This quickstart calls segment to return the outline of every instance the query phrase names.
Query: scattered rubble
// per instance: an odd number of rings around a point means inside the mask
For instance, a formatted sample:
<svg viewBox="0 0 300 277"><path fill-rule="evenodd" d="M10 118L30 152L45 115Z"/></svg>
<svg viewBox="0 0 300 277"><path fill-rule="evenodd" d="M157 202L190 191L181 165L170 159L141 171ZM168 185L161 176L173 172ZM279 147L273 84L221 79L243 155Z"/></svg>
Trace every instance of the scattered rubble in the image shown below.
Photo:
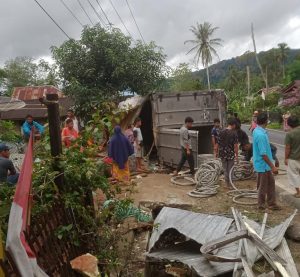
<svg viewBox="0 0 300 277"><path fill-rule="evenodd" d="M296 223L290 226L289 227L286 234L288 238L293 240L296 241L300 242L300 223Z"/></svg>
<svg viewBox="0 0 300 277"><path fill-rule="evenodd" d="M72 269L82 274L84 275L82 276L95 277L99 277L100 275L100 273L98 267L98 259L94 256L88 253L87 254L79 256L70 262L71 264Z"/></svg>
<svg viewBox="0 0 300 277"><path fill-rule="evenodd" d="M252 271L254 263L263 257L270 263L274 271L278 271L284 276L298 277L297 270L288 246L284 238L285 233L296 213L296 211L282 223L272 228L266 228L267 215L266 214L262 225L252 220L245 218L237 211L233 209L233 218L223 216L203 214L172 208L164 207L157 217L154 223L154 229L150 238L147 256L146 276L156 276L156 264L176 262L188 267L196 276L218 276L227 273L234 272L233 276L241 276L242 272L245 271L246 276L255 276ZM172 236L167 236L168 232L172 232ZM272 276L267 271L268 275L260 275L263 276Z"/></svg>

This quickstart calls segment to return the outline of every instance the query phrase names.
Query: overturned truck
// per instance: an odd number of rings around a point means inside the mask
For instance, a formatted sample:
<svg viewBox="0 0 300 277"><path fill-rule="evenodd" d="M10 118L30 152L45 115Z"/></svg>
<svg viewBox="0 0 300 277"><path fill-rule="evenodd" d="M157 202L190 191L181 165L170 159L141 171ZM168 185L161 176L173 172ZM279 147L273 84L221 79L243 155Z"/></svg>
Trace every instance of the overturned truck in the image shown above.
<svg viewBox="0 0 300 277"><path fill-rule="evenodd" d="M159 92L150 94L145 97L136 96L128 99L120 103L119 107L128 111L128 116L122 121L122 127L125 128L132 123L135 117L141 117L143 124L141 128L144 140L145 153L151 152L156 155L161 163L171 166L177 165L180 155L179 134L179 130L187 116L193 117L194 121L193 128L190 133L192 142L193 153L197 168L199 155L204 154L211 154L213 150L211 143L211 130L215 118L219 118L223 126L225 124L227 103L226 96L223 90L214 90L212 91L196 91L172 93Z"/></svg>

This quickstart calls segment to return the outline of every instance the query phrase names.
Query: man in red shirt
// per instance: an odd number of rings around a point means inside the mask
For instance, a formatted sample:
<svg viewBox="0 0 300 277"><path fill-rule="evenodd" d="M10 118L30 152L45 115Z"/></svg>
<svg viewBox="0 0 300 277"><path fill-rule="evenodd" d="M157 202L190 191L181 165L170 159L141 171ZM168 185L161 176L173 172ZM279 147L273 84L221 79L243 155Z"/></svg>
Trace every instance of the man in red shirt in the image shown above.
<svg viewBox="0 0 300 277"><path fill-rule="evenodd" d="M76 140L78 137L78 133L74 128L74 124L72 119L68 118L66 121L66 127L64 127L61 134L63 143L64 143L67 148L68 148L71 146L72 142Z"/></svg>

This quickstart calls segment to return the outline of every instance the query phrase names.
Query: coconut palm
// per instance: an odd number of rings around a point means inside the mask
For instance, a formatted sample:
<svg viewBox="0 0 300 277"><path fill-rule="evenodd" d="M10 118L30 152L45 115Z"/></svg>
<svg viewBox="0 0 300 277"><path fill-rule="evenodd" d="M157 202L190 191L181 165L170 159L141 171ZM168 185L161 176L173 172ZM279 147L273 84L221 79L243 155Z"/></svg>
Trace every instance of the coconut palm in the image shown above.
<svg viewBox="0 0 300 277"><path fill-rule="evenodd" d="M282 65L282 70L283 78L285 78L285 62L288 55L287 54L287 53L289 49L289 48L287 44L283 42L284 43L279 43L278 46L280 53L280 55L279 55Z"/></svg>
<svg viewBox="0 0 300 277"><path fill-rule="evenodd" d="M192 52L196 52L195 56L195 60L198 66L201 58L202 65L206 68L208 88L210 90L209 66L212 62L213 56L219 57L215 48L217 46L222 46L221 42L223 41L219 38L213 38L215 31L220 27L213 27L211 23L205 22L202 25L197 22L196 26L191 26L190 30L194 35L196 39L184 41L186 43L190 43L195 45L189 50L187 54Z"/></svg>

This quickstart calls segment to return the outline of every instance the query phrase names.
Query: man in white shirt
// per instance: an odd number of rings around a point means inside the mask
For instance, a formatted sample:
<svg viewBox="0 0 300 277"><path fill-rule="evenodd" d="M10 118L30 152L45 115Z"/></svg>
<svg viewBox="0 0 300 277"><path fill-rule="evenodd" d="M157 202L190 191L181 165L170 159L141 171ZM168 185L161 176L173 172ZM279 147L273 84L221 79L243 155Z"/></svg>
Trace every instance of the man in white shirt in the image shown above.
<svg viewBox="0 0 300 277"><path fill-rule="evenodd" d="M136 165L137 171L143 171L143 166L142 162L143 156L143 138L142 133L140 128L142 124L142 122L140 118L136 118L134 122L133 135L134 133L134 151L136 159Z"/></svg>
<svg viewBox="0 0 300 277"><path fill-rule="evenodd" d="M79 124L78 120L75 115L73 110L71 109L70 108L67 112L67 117L65 121L65 123L67 119L72 119L73 121L73 127L74 129L78 134L79 130Z"/></svg>

